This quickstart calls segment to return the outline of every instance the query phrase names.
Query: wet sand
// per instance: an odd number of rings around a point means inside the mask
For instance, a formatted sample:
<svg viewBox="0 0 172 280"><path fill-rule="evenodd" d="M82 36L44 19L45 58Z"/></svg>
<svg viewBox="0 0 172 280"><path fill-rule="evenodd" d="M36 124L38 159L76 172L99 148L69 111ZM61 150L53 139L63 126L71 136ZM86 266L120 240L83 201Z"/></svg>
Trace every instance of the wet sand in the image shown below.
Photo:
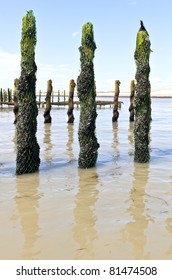
<svg viewBox="0 0 172 280"><path fill-rule="evenodd" d="M0 255L0 259L107 259L172 259L172 173L171 169L172 155L172 130L171 115L172 99L152 99L151 149L151 159L149 164L138 164L133 162L133 124L129 124L128 99L123 99L124 103L120 112L118 124L112 124L112 108L98 109L97 125L96 132L100 146L98 159L96 167L88 170L79 169L77 163L79 148L77 135L79 119L79 110L74 109L75 121L74 125L67 125L67 108L52 108L52 124L43 124L43 109L39 109L37 138L41 148L41 164L39 173L19 176L15 176L15 162L16 154L15 147L16 135L13 123L14 117L12 109L0 109Z"/></svg>

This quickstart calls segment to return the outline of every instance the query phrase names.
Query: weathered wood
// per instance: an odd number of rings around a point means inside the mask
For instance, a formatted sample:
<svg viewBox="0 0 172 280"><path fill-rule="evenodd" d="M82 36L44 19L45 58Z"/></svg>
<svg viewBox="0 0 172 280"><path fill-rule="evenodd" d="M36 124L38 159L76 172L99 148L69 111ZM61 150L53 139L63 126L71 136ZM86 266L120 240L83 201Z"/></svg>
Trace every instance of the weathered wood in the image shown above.
<svg viewBox="0 0 172 280"><path fill-rule="evenodd" d="M51 96L53 88L52 85L52 80L48 80L47 83L47 92L45 100L46 102L46 106L44 114L44 123L51 123L52 118L51 117L50 113L51 109Z"/></svg>
<svg viewBox="0 0 172 280"><path fill-rule="evenodd" d="M80 53L81 71L78 77L77 82L77 90L78 96L80 103L81 108L80 113L80 118L78 134L80 149L78 161L79 168L90 168L95 166L97 160L99 144L95 132L95 128L96 128L95 124L97 115L96 108L96 103L95 99L96 95L96 90L94 72L94 66L93 62L94 54L96 47L95 41L94 40L94 36L93 27L92 23L88 22L89 23L84 24L82 28L82 34L81 45L79 49Z"/></svg>
<svg viewBox="0 0 172 280"><path fill-rule="evenodd" d="M114 104L113 113L112 122L116 122L117 121L119 116L118 107L118 100L120 91L120 87L119 89L121 83L119 82L121 81L117 80L115 82L115 91L114 100Z"/></svg>
<svg viewBox="0 0 172 280"><path fill-rule="evenodd" d="M134 134L135 146L134 159L136 162L143 163L148 162L150 158L150 149L149 145L150 141L149 134L150 130L151 114L151 108L150 87L149 74L150 72L149 59L151 51L150 46L151 44L149 39L149 35L143 24L141 20L141 26L137 34L136 45L136 49L134 55L135 60L136 64L136 73L135 77L137 82L136 85L136 93L134 99L135 113Z"/></svg>
<svg viewBox="0 0 172 280"><path fill-rule="evenodd" d="M129 119L131 123L132 122L134 121L134 101L135 87L135 82L136 81L132 80L130 86L130 104L129 109L130 115Z"/></svg>
<svg viewBox="0 0 172 280"><path fill-rule="evenodd" d="M38 111L36 101L36 75L37 67L35 61L36 32L36 20L33 14L33 10L29 10L23 18L22 22L22 26L21 51L21 73L17 89L18 89L18 93L19 111L17 123L17 149L16 168L16 174L23 174L30 173L38 171L40 163L39 152L40 148L36 138L37 124L37 119Z"/></svg>
<svg viewBox="0 0 172 280"><path fill-rule="evenodd" d="M69 92L68 107L67 116L68 114L68 119L67 123L73 123L74 121L74 117L73 113L74 105L73 99L74 95L74 90L76 85L73 79L71 81L70 79Z"/></svg>
<svg viewBox="0 0 172 280"><path fill-rule="evenodd" d="M18 113L18 93L17 88L19 81L20 80L16 78L14 81L14 85L13 96L14 106L13 111L15 116L14 123L15 124L17 123ZM10 101L9 104L11 103Z"/></svg>

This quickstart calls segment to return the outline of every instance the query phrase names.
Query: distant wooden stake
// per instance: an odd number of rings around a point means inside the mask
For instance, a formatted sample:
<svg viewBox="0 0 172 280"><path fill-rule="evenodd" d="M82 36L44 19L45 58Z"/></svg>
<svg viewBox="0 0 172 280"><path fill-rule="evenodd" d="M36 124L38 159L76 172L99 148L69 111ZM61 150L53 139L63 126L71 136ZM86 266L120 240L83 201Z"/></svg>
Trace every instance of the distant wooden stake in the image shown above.
<svg viewBox="0 0 172 280"><path fill-rule="evenodd" d="M118 107L118 100L120 91L120 87L119 89L121 83L119 82L121 81L117 80L115 82L115 89L114 102L114 106L113 113L112 122L116 122L117 121L119 116Z"/></svg>
<svg viewBox="0 0 172 280"><path fill-rule="evenodd" d="M68 114L68 119L67 123L73 123L74 121L73 108L74 110L73 96L74 98L74 90L76 85L73 79L71 80L70 81L69 90L69 94L68 107L67 116Z"/></svg>
<svg viewBox="0 0 172 280"><path fill-rule="evenodd" d="M129 109L130 115L129 119L131 123L132 122L134 121L134 101L135 87L135 82L136 81L132 80L130 86L130 104Z"/></svg>
<svg viewBox="0 0 172 280"><path fill-rule="evenodd" d="M0 100L2 106L3 101L3 97L2 88L0 90Z"/></svg>
<svg viewBox="0 0 172 280"><path fill-rule="evenodd" d="M41 101L41 90L39 90L39 107L40 109Z"/></svg>
<svg viewBox="0 0 172 280"><path fill-rule="evenodd" d="M58 102L60 102L60 90L58 90Z"/></svg>
<svg viewBox="0 0 172 280"><path fill-rule="evenodd" d="M52 80L48 80L47 83L47 92L45 100L46 100L46 106L44 114L44 123L51 123L52 118L51 117L50 113L51 109L51 96L53 88L52 85Z"/></svg>
<svg viewBox="0 0 172 280"><path fill-rule="evenodd" d="M13 111L15 116L14 123L15 124L17 123L18 113L18 95L17 88L19 80L19 79L16 78L14 81L14 85L13 96L14 106Z"/></svg>

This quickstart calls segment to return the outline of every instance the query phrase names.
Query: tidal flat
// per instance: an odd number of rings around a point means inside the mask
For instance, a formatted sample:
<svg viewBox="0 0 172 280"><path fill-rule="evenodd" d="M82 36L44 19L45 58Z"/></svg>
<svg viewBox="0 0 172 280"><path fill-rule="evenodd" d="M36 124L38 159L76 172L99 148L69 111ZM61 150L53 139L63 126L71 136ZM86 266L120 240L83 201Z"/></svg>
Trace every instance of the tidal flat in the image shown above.
<svg viewBox="0 0 172 280"><path fill-rule="evenodd" d="M119 259L155 259L172 260L172 254L172 124L171 120L172 114L172 98L152 98L152 117L150 137L150 162L145 164L134 163L134 148L133 123L129 123L129 99L121 98L124 103L119 111L119 118L117 123L112 123L112 108L107 107L97 108L96 133L100 145L96 167L89 169L78 169L78 163L79 145L78 141L79 109L74 109L75 120L73 125L67 123L67 107L53 107L51 111L52 124L44 124L44 109L40 108L38 116L37 138L40 146L40 153L41 163L39 172L20 176L15 176L16 144L16 133L12 108L5 107L0 109L0 259L48 259L57 259L61 260L76 259L84 260Z"/></svg>

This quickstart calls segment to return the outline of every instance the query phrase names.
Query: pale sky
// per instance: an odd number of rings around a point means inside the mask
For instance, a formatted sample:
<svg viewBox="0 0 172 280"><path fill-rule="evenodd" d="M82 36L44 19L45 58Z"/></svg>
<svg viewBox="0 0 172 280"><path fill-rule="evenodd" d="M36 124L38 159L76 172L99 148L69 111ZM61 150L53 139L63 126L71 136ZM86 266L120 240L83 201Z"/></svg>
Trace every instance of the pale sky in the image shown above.
<svg viewBox="0 0 172 280"><path fill-rule="evenodd" d="M54 90L68 90L69 80L74 78L75 82L80 72L80 59L79 48L81 41L81 33L83 24L90 21L94 27L94 36L97 47L95 53L94 64L95 76L97 91L113 91L115 80L121 80L121 92L129 90L130 82L135 76L136 67L135 69L134 55L137 31L140 29L140 20L143 20L145 26L150 36L152 53L150 59L150 66L151 68L150 79L152 90L172 88L172 0L86 0L88 1L74 0L0 0L1 13L0 36L0 87L5 88L13 88L13 83L14 79L20 76L20 46L22 23L22 18L26 13L27 10L33 10L36 19L37 31L37 40L35 60L38 68L37 75L37 90L46 90L47 80L52 78Z"/></svg>

